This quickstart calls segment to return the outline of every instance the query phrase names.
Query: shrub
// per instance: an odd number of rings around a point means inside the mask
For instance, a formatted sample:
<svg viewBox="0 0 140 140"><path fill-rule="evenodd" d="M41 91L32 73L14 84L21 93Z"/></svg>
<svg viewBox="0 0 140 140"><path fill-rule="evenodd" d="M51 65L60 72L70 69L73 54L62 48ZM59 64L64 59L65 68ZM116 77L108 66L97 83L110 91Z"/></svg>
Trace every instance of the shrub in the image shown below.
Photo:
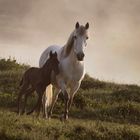
<svg viewBox="0 0 140 140"><path fill-rule="evenodd" d="M13 58L14 59L8 58L10 59L0 59L0 71L8 71L6 70L10 71L8 70L14 70L25 69L29 67L28 65L16 63L18 62Z"/></svg>

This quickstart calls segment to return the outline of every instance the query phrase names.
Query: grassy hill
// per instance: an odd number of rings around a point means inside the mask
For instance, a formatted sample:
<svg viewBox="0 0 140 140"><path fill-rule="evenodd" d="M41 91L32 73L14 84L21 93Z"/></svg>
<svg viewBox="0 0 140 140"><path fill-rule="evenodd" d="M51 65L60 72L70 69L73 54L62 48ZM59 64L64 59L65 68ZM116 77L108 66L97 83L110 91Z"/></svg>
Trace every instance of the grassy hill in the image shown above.
<svg viewBox="0 0 140 140"><path fill-rule="evenodd" d="M54 109L54 112L51 120L46 120L41 117L37 118L33 115L29 116L23 115L24 116L19 116L14 112L16 108L16 100L19 89L19 82L23 73L29 66L17 64L16 60L7 59L2 59L0 62L0 140L139 140L140 138L140 87L136 85L124 85L106 82L91 78L90 76L86 75L81 85L80 89L76 95L74 101L74 103L70 112L70 116L69 120L65 122L61 122L59 118L63 111L64 107L63 101L60 97ZM28 110L35 102L37 96L33 95L28 102Z"/></svg>

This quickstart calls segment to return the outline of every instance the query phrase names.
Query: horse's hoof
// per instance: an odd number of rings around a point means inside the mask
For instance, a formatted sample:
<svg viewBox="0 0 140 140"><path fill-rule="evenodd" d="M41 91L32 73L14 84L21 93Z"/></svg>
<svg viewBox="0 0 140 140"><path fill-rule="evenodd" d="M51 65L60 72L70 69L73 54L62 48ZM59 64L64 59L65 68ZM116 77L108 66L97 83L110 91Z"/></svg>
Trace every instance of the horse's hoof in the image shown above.
<svg viewBox="0 0 140 140"><path fill-rule="evenodd" d="M49 117L45 115L43 115L44 120L45 119L49 119Z"/></svg>
<svg viewBox="0 0 140 140"><path fill-rule="evenodd" d="M26 115L29 115L29 112L27 112Z"/></svg>
<svg viewBox="0 0 140 140"><path fill-rule="evenodd" d="M20 113L20 111L14 111L19 115Z"/></svg>
<svg viewBox="0 0 140 140"><path fill-rule="evenodd" d="M18 114L16 115L21 116L21 113L19 112L16 113Z"/></svg>
<svg viewBox="0 0 140 140"><path fill-rule="evenodd" d="M50 120L52 116L52 114L50 113L48 113L48 119Z"/></svg>
<svg viewBox="0 0 140 140"><path fill-rule="evenodd" d="M68 114L64 114L64 119L67 120L68 120Z"/></svg>
<svg viewBox="0 0 140 140"><path fill-rule="evenodd" d="M68 115L62 114L64 115L61 115L60 119L62 122L68 120Z"/></svg>
<svg viewBox="0 0 140 140"><path fill-rule="evenodd" d="M26 115L29 115L33 112L27 112Z"/></svg>
<svg viewBox="0 0 140 140"><path fill-rule="evenodd" d="M60 121L62 121L63 123L64 119L63 115L61 116L60 117Z"/></svg>
<svg viewBox="0 0 140 140"><path fill-rule="evenodd" d="M40 113L38 111L36 114L36 118L39 118Z"/></svg>
<svg viewBox="0 0 140 140"><path fill-rule="evenodd" d="M23 111L22 110L21 115L24 115L25 113L25 111Z"/></svg>

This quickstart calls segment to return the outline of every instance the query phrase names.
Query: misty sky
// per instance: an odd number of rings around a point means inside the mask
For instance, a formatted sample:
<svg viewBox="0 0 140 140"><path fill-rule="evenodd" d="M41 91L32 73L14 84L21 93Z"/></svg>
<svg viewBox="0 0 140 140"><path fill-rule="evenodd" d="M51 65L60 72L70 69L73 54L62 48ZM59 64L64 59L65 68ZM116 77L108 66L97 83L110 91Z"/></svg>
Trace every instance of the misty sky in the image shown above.
<svg viewBox="0 0 140 140"><path fill-rule="evenodd" d="M71 0L0 0L0 57L15 57L19 62L23 62L29 64L33 66L38 66L39 58L41 54L47 46L54 44L61 45L63 46L66 42L70 34L73 30L77 21L79 21L81 25L89 22L90 26L89 31L89 37L88 44L86 50L86 59L85 57L86 70L91 76L103 80L116 82L123 83L129 83L140 84L140 14L140 0Z"/></svg>

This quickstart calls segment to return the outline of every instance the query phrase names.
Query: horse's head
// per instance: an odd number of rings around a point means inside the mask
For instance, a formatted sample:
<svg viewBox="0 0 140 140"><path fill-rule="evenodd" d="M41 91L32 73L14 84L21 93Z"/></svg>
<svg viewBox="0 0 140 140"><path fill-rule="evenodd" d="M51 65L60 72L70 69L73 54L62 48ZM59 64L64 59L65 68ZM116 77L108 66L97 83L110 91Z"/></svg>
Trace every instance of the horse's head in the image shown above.
<svg viewBox="0 0 140 140"><path fill-rule="evenodd" d="M79 25L78 21L75 26L75 30L73 34L74 43L73 41L73 43L74 51L78 60L79 61L83 61L85 55L84 53L84 49L87 44L86 42L88 38L88 33L89 23L85 23L87 24L85 26L81 25Z"/></svg>
<svg viewBox="0 0 140 140"><path fill-rule="evenodd" d="M51 50L49 56L51 57L49 58L51 67L54 72L56 75L59 74L59 62L57 58L57 53L55 51L54 55Z"/></svg>

